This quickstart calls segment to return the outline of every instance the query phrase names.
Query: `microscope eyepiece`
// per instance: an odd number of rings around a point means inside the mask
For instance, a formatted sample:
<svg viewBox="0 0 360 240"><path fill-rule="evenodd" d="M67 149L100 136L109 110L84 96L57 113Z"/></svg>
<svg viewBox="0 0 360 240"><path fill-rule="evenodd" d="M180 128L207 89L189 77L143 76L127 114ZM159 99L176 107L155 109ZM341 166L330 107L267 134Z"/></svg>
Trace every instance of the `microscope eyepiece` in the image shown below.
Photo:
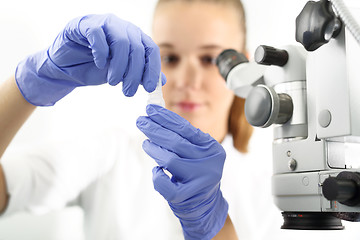
<svg viewBox="0 0 360 240"><path fill-rule="evenodd" d="M225 50L218 56L216 60L216 64L219 70L222 77L226 80L229 73L234 67L242 63L246 63L249 62L245 55L236 51L237 50L230 49L226 49L228 50Z"/></svg>

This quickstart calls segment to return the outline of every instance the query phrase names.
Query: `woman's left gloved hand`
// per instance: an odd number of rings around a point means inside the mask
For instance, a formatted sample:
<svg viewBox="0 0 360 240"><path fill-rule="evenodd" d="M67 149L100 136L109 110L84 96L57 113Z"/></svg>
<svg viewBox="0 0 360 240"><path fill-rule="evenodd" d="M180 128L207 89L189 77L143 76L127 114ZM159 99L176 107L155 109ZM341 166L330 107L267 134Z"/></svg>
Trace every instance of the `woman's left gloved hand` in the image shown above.
<svg viewBox="0 0 360 240"><path fill-rule="evenodd" d="M156 88L160 74L161 62L159 48L150 37L143 33L141 29L131 23L121 19L111 13L104 15L88 15L72 19L59 34L49 48L29 56L18 64L15 76L19 89L26 100L35 106L51 106L75 89L80 86L99 85L106 83L114 86L122 82L124 96L133 96L141 84L147 92L152 92ZM162 79L165 84L166 78L162 74Z"/></svg>
<svg viewBox="0 0 360 240"><path fill-rule="evenodd" d="M220 231L224 224L227 216L228 209L228 205L220 190L220 184L226 153L220 144L208 134L206 134L191 125L188 121L176 114L164 108L154 105L148 105L146 110L149 117L139 117L137 121L137 126L149 139L144 141L143 148L147 154L151 156L160 165L153 169L153 181L155 189L166 199L174 213L180 220L184 233L185 239L211 239ZM172 174L171 178L164 172L164 168Z"/></svg>

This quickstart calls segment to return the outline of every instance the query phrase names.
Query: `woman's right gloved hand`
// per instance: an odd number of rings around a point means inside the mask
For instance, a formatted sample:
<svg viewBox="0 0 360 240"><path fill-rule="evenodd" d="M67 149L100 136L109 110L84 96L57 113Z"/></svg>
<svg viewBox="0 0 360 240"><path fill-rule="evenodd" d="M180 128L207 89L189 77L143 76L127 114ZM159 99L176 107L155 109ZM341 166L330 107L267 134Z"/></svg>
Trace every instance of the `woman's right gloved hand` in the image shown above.
<svg viewBox="0 0 360 240"><path fill-rule="evenodd" d="M114 86L123 81L123 93L127 96L133 96L136 92L139 85L143 85L145 91L152 92L156 87L161 69L160 55L158 46L136 26L113 15L89 15L77 18L69 22L63 31L59 33L53 44L49 48L28 57L18 65L15 77L19 88L25 99L33 105L42 106L51 106L78 86L95 85L107 83ZM163 83L167 80L162 75Z"/></svg>
<svg viewBox="0 0 360 240"><path fill-rule="evenodd" d="M174 213L180 220L183 230L184 236L186 240L195 240L200 239L204 240L211 239L221 230L225 222L228 211L228 205L221 192L220 185L226 153L221 145L213 138L209 135L194 127L185 119L175 113L156 105L148 105L146 110L149 117L139 117L137 121L137 126L149 139L144 141L143 148L147 154L153 158L159 165L153 169L153 181L155 189L167 200L170 207ZM163 170L165 169L173 175L170 178Z"/></svg>

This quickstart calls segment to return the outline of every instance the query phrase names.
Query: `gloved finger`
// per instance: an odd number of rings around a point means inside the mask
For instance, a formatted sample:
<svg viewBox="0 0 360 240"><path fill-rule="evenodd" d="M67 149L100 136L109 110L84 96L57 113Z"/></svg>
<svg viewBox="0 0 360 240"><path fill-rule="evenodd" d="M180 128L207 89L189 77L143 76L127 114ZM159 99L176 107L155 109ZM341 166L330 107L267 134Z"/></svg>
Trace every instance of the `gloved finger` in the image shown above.
<svg viewBox="0 0 360 240"><path fill-rule="evenodd" d="M191 158L181 158L175 153L163 148L160 146L148 140L145 140L142 146L143 150L152 158L153 158L160 167L165 169L171 173L176 181L183 183L187 183L188 181L200 178L207 179L208 183L204 183L204 186L209 183L213 183L213 180L218 180L221 176L224 158L220 156L221 152L217 153L219 157L215 155L210 158L195 159Z"/></svg>
<svg viewBox="0 0 360 240"><path fill-rule="evenodd" d="M152 171L153 175L153 182L155 190L159 192L166 200L171 202L176 197L177 189L177 183L172 181L171 180L165 173L161 167L157 166L155 167L154 167Z"/></svg>
<svg viewBox="0 0 360 240"><path fill-rule="evenodd" d="M141 30L136 27L131 25L128 29L128 35L130 42L130 52L128 61L128 65L127 72L123 80L123 92L125 96L132 96L135 94L142 79L144 71L145 59L145 51L143 46L141 42Z"/></svg>
<svg viewBox="0 0 360 240"><path fill-rule="evenodd" d="M148 139L146 141L145 139L142 145L143 150L152 158L154 159L159 166L168 170L168 165L169 162L179 158L179 157L176 153L172 152L169 151L152 142Z"/></svg>
<svg viewBox="0 0 360 240"><path fill-rule="evenodd" d="M194 127L188 121L177 114L162 107L155 105L151 104L146 106L146 111L148 115L153 121L170 130L176 133L190 141L191 143L199 145L204 145L209 143L214 140L210 135L203 132L199 129Z"/></svg>
<svg viewBox="0 0 360 240"><path fill-rule="evenodd" d="M107 42L105 33L102 27L98 24L93 21L102 16L94 15L88 15L81 18L77 21L72 22L78 24L75 26L70 26L70 29L78 29L81 39L78 35L76 30L69 30L72 31L75 33L69 34L70 39L81 45L91 48L93 58L96 66L100 69L104 69L105 65L106 65L109 54L109 47Z"/></svg>
<svg viewBox="0 0 360 240"><path fill-rule="evenodd" d="M151 38L144 33L142 33L142 42L144 46L145 52L145 65L143 77L142 82L142 84L144 88L147 92L152 92L155 90L160 75L161 69L161 63L160 52L159 47L155 44Z"/></svg>
<svg viewBox="0 0 360 240"><path fill-rule="evenodd" d="M128 64L129 47L129 43L128 39L122 39L117 42L115 42L110 45L111 57L108 73L108 83L113 86L117 85L118 83L122 81L125 73L126 73Z"/></svg>
<svg viewBox="0 0 360 240"><path fill-rule="evenodd" d="M99 28L93 28L87 29L89 30L85 32L85 36L89 42L92 53L96 66L100 69L104 69L105 66L109 55L109 48L104 31L101 27L97 27Z"/></svg>
<svg viewBox="0 0 360 240"><path fill-rule="evenodd" d="M166 149L175 153L182 158L189 158L194 159L199 158L203 158L212 154L214 152L206 146L199 146L192 143L175 132L165 128L157 123L153 121L148 117L139 117L137 120L137 127L154 143Z"/></svg>
<svg viewBox="0 0 360 240"><path fill-rule="evenodd" d="M157 166L152 169L153 175L153 182L155 190L159 192L168 202L175 203L183 202L186 200L191 198L195 202L201 202L208 191L207 183L203 183L200 185L194 182L180 182L174 179L174 177L170 178L164 171L162 167Z"/></svg>
<svg viewBox="0 0 360 240"><path fill-rule="evenodd" d="M173 175L177 181L181 182L185 181L190 178L191 172L196 164L196 162L191 159L182 159L175 153L165 149L148 140L145 140L142 146L143 150L152 158L153 158L160 167L165 169L169 171Z"/></svg>
<svg viewBox="0 0 360 240"><path fill-rule="evenodd" d="M114 86L116 85L123 80L124 75L127 71L128 63L128 59L130 47L130 42L127 36L121 36L117 33L114 34L114 39L109 40L113 43L110 44L110 54L111 56L107 80L110 85Z"/></svg>

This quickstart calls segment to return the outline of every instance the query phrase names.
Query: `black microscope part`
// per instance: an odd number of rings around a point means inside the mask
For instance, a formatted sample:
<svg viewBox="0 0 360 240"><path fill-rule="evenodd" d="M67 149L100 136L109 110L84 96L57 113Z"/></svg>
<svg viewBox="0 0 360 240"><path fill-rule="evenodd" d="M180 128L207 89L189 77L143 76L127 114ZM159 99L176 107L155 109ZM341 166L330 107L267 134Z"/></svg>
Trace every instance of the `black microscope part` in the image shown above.
<svg viewBox="0 0 360 240"><path fill-rule="evenodd" d="M325 198L332 201L336 200L340 203L349 206L355 206L360 205L360 173L356 172L346 171L342 171L335 177L330 177L326 179L323 183L322 187L322 191Z"/></svg>
<svg viewBox="0 0 360 240"><path fill-rule="evenodd" d="M297 16L296 21L296 41L300 42L304 46L307 51L313 51L317 49L328 42L331 38L335 38L340 32L342 23L339 18L337 18L332 8L332 4L327 0L321 0L317 2L311 1L307 2L301 13Z"/></svg>
<svg viewBox="0 0 360 240"><path fill-rule="evenodd" d="M284 223L280 229L286 229L309 230L340 230L345 229L341 222L341 219L337 218L334 213L322 212L282 212L283 220L284 218Z"/></svg>
<svg viewBox="0 0 360 240"><path fill-rule="evenodd" d="M277 49L273 47L264 45L261 45L256 49L255 54L255 61L260 64L267 65L269 65L284 66L288 61L289 56L287 50Z"/></svg>

